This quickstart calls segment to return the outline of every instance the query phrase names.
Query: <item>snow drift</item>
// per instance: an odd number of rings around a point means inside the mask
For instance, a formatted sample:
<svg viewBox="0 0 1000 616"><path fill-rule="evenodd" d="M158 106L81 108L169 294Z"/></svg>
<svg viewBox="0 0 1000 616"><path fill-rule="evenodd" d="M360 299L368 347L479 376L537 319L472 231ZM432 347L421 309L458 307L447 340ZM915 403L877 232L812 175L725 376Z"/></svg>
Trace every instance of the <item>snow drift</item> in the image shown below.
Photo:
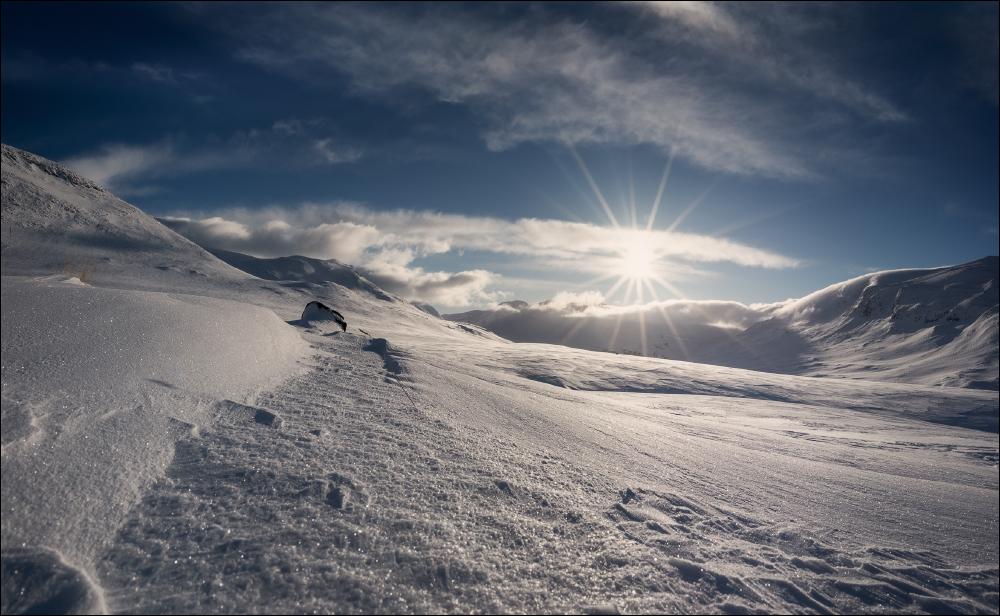
<svg viewBox="0 0 1000 616"><path fill-rule="evenodd" d="M247 401L302 370L296 362L307 355L308 347L293 329L268 310L241 303L187 295L92 288L64 276L31 279L7 277L2 278L2 343L3 423L2 518L4 561L13 557L40 570L38 575L19 583L38 584L51 574L48 562L56 557L65 567L91 571L99 549L112 538L149 483L157 479L171 460L175 441L212 424L214 404L221 400ZM101 610L98 594L86 591L86 573L43 584L53 596L69 593L67 612ZM7 554L9 546L25 546L19 553ZM4 596L10 595L9 580L3 580Z"/></svg>

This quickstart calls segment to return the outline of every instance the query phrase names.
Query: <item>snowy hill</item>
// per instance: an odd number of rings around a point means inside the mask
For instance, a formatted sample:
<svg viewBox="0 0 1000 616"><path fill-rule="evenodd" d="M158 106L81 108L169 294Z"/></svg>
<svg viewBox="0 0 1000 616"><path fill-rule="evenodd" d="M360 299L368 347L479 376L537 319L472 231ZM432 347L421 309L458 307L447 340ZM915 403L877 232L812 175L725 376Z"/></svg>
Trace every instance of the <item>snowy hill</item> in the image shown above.
<svg viewBox="0 0 1000 616"><path fill-rule="evenodd" d="M875 380L998 390L998 304L1000 298L998 257L988 257L965 264L928 270L900 270L874 273L832 286L778 308L771 319L754 324L746 330L693 357L697 362L798 375L847 377Z"/></svg>
<svg viewBox="0 0 1000 616"><path fill-rule="evenodd" d="M334 259L322 260L300 256L296 256L264 259L212 248L210 252L221 260L240 270L264 280L308 283L314 285L323 285L332 284L348 289L363 290L374 296L387 301L402 301L399 297L391 296L356 272L353 267L344 264Z"/></svg>
<svg viewBox="0 0 1000 616"><path fill-rule="evenodd" d="M474 324L444 321L377 288L344 264L300 258L266 259L202 251L154 220L59 166L5 146L3 176L4 267L2 281L2 448L0 581L3 613L384 613L556 612L561 613L886 613L995 613L998 608L998 401L995 391L779 374L538 344L513 344ZM60 272L66 246L106 265L90 286ZM319 301L345 315L347 327L298 319L309 301ZM717 313L736 323L742 309L721 301ZM828 323L852 305L848 299L815 323Z"/></svg>
<svg viewBox="0 0 1000 616"><path fill-rule="evenodd" d="M247 276L221 262L196 245L165 227L135 207L119 199L96 184L53 162L4 144L2 148L2 261L4 275L52 274L61 272L67 260L72 260L78 267L90 259L106 280L119 279L147 288L158 288L172 281L184 282L193 277L218 276L240 279Z"/></svg>
<svg viewBox="0 0 1000 616"><path fill-rule="evenodd" d="M831 286L801 299L775 304L749 307L733 302L663 302L647 307L618 308L599 304L552 300L534 305L509 301L490 309L442 316L445 320L476 324L514 342L559 344L590 350L606 350L778 373L998 390L998 257L988 257L966 264L927 270L903 270L874 273Z"/></svg>

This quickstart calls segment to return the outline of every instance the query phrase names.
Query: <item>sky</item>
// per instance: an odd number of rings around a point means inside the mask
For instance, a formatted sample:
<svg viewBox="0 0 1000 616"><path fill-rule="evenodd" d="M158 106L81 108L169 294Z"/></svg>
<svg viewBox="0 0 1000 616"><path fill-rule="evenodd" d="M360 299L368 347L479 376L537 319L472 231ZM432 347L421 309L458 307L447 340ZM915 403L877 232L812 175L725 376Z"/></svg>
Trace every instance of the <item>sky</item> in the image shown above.
<svg viewBox="0 0 1000 616"><path fill-rule="evenodd" d="M721 4L696 2L420 4L2 3L2 142L66 164L202 245L267 257L296 254L351 263L384 289L451 313L515 299L537 302L559 295L622 305L672 299L777 303L871 271L951 265L997 254L1000 152L998 93L998 3L889 3Z"/></svg>

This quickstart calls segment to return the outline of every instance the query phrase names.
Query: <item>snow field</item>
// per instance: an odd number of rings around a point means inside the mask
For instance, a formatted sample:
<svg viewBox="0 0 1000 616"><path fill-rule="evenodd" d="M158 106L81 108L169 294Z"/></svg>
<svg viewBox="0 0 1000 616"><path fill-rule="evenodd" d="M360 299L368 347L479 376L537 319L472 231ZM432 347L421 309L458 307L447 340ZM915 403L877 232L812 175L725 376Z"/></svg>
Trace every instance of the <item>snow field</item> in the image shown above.
<svg viewBox="0 0 1000 616"><path fill-rule="evenodd" d="M2 520L5 560L8 548L21 548L18 558L30 562L30 549L46 562L56 553L71 566L91 572L95 556L112 537L140 495L170 464L176 439L211 422L211 401L222 398L246 399L295 373L307 347L293 330L269 311L252 306L199 297L91 288L57 275L43 279L2 278L3 423Z"/></svg>
<svg viewBox="0 0 1000 616"><path fill-rule="evenodd" d="M111 548L99 559L100 578L111 604L145 612L281 612L576 611L611 605L628 612L863 611L957 610L968 614L996 608L996 518L982 519L996 496L995 435L829 407L728 397L573 391L469 363L467 353L491 357L511 345L453 342L452 353L431 352L419 346L375 345L363 335L302 331L316 349L312 370L255 403L283 420L278 429L252 420L249 411L184 440L165 476L133 511ZM384 370L390 358L417 409ZM584 362L592 354L566 349Z"/></svg>

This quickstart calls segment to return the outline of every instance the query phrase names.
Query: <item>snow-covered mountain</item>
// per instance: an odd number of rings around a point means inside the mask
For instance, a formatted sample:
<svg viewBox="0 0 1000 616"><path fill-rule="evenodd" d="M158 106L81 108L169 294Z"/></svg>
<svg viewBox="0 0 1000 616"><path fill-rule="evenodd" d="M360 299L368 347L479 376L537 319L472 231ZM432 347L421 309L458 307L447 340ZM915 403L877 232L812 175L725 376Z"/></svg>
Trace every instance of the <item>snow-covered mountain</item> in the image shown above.
<svg viewBox="0 0 1000 616"><path fill-rule="evenodd" d="M200 247L170 230L137 208L119 199L95 183L54 162L4 144L2 148L2 263L5 276L60 273L68 260L79 266L90 260L107 280L125 280L149 288L160 288L171 281L186 281L191 278L207 276L246 279L246 275L216 259Z"/></svg>
<svg viewBox="0 0 1000 616"><path fill-rule="evenodd" d="M388 294L371 282L357 273L352 266L344 264L334 259L323 260L300 256L295 256L266 259L218 249L210 249L211 254L233 267L264 280L305 283L315 285L326 285L331 284L348 289L362 290L382 300L402 302L400 298Z"/></svg>
<svg viewBox="0 0 1000 616"><path fill-rule="evenodd" d="M59 165L4 146L3 171L2 366L0 612L7 613L239 613L712 612L993 613L998 609L998 403L995 391L788 375L539 344L513 344L476 325L445 321L379 289L344 264L300 258L264 259L205 251ZM62 271L66 251L105 265L89 286ZM319 301L343 314L348 325L299 319L308 301ZM738 306L717 306L732 324L741 314Z"/></svg>
<svg viewBox="0 0 1000 616"><path fill-rule="evenodd" d="M998 318L1000 259L992 256L961 265L925 270L899 270L874 273L840 283L779 307L771 319L757 323L693 357L693 361L787 374L829 376L998 390Z"/></svg>
<svg viewBox="0 0 1000 616"><path fill-rule="evenodd" d="M526 302L506 302L491 309L442 316L448 321L474 323L512 341L557 344L592 350L608 350L776 373L989 389L998 390L998 257L988 257L965 264L933 269L878 272L836 284L801 299L751 308L734 302L662 302L657 309L629 308L551 301L529 306Z"/></svg>

